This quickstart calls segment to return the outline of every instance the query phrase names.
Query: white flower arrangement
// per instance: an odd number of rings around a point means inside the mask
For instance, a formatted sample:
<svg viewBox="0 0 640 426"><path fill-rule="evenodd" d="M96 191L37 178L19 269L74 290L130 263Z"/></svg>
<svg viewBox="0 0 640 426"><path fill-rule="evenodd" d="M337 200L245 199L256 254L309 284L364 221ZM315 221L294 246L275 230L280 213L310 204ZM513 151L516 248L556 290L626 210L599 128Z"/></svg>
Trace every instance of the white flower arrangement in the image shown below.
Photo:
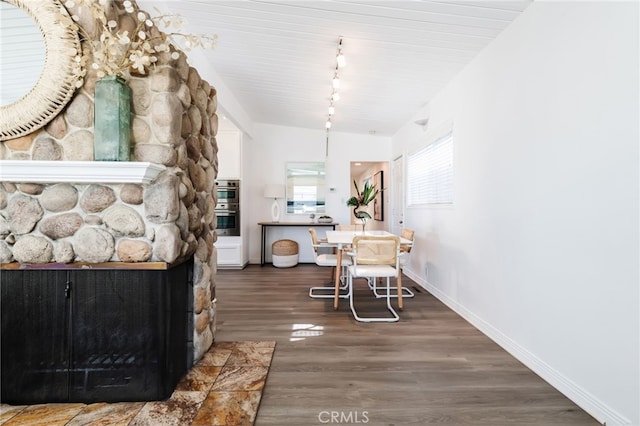
<svg viewBox="0 0 640 426"><path fill-rule="evenodd" d="M179 14L163 14L153 17L138 8L134 1L126 0L117 0L113 2L106 0L67 0L63 5L69 12L72 22L61 17L61 24L74 25L90 47L92 57L88 60L88 52L77 56L78 73L84 76L88 67L92 68L99 78L109 75L124 77L129 73L145 75L150 67L158 61L158 54L170 53L172 59L179 59L178 50L189 51L195 47L214 48L218 35L186 34L176 31L186 23ZM110 19L108 11L112 5L123 9L137 20L135 29L131 31L121 28L116 20ZM91 37L78 23L83 9L88 10L99 31L98 39ZM179 46L176 40L182 41Z"/></svg>

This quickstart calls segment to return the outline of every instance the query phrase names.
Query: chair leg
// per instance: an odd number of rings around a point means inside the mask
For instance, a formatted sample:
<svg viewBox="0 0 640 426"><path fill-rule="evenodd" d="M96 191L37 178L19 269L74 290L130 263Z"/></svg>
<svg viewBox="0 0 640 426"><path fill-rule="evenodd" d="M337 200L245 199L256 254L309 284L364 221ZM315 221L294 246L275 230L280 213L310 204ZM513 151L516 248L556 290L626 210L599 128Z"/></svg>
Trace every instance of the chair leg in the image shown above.
<svg viewBox="0 0 640 426"><path fill-rule="evenodd" d="M387 277L387 284L386 288L387 292L387 307L399 320L399 316L393 308L391 304L391 298L390 283L390 279L391 278ZM402 309L402 296L400 291L398 298L399 296L399 309Z"/></svg>
<svg viewBox="0 0 640 426"><path fill-rule="evenodd" d="M328 284L331 286L323 286L311 287L309 291L309 297L311 298L320 299L335 298L335 287L333 286L335 274L335 267L331 267L331 280ZM343 272L340 278L341 285L339 287L340 292L339 297L344 299L348 298L348 294L341 292L348 289L348 284L346 281L346 275L344 271L345 267L343 265ZM321 294L316 294L317 291L323 292ZM326 294L324 292L331 292Z"/></svg>
<svg viewBox="0 0 640 426"><path fill-rule="evenodd" d="M400 269L398 272L397 280L398 296L397 294L398 302L398 308L403 311L403 302L402 285L401 278L402 274ZM387 289L389 295L390 290L388 286Z"/></svg>
<svg viewBox="0 0 640 426"><path fill-rule="evenodd" d="M390 285L390 280L387 276L387 308L391 313L393 317L383 317L385 318L377 317L360 317L357 313L354 306L354 296L353 281L353 277L349 272L348 277L350 307L353 315L356 320L360 322L395 322L399 321L399 316L393 308L391 304Z"/></svg>
<svg viewBox="0 0 640 426"><path fill-rule="evenodd" d="M373 292L376 297L379 298L387 297L387 295L378 293L378 288L376 285L377 279L375 278L368 278L368 282L369 286ZM402 293L403 297L413 298L415 295L409 288L403 287L402 288ZM399 297L397 295L397 294L393 294L389 297L395 298Z"/></svg>
<svg viewBox="0 0 640 426"><path fill-rule="evenodd" d="M335 289L333 286L329 287L324 287L320 286L318 287L311 287L309 291L309 297L316 299L334 299L335 295ZM346 290L348 286L344 285L339 287L340 291L339 298L345 299L348 298L348 293L342 293L342 291ZM324 291L329 292L326 294L317 294L316 291Z"/></svg>

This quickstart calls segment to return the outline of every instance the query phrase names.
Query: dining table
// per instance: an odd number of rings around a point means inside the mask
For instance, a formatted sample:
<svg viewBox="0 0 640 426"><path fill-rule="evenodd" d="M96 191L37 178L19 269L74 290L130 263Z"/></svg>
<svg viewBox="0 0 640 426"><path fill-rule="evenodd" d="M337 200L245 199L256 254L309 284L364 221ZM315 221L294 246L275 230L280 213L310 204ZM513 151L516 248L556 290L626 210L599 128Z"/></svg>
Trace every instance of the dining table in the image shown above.
<svg viewBox="0 0 640 426"><path fill-rule="evenodd" d="M334 309L338 310L339 296L339 292L341 277L341 272L343 254L345 247L350 246L355 236L388 236L397 235L387 231L379 230L364 231L354 230L350 230L346 231L326 231L327 244L337 247L337 258L335 278L335 286ZM400 237L400 242L401 246L411 246L413 242L411 240Z"/></svg>

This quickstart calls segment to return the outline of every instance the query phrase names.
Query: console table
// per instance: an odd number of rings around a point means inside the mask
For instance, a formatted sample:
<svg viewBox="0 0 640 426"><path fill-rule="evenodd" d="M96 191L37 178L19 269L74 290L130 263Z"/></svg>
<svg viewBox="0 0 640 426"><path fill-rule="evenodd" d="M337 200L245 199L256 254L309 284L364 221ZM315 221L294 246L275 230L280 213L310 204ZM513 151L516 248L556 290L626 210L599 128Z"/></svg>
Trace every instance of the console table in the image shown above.
<svg viewBox="0 0 640 426"><path fill-rule="evenodd" d="M339 223L329 222L331 223L308 222L260 222L257 224L261 226L261 266L264 266L265 262L266 242L267 228L272 227L331 227L334 231Z"/></svg>

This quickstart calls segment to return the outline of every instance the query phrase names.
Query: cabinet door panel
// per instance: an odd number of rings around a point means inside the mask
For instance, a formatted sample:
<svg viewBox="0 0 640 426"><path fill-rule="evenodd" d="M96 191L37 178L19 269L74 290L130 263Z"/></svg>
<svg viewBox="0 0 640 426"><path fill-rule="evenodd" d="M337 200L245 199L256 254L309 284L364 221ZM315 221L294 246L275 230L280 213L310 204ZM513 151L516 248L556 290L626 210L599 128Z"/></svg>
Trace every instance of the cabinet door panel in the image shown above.
<svg viewBox="0 0 640 426"><path fill-rule="evenodd" d="M241 179L241 164L242 160L241 139L241 133L236 130L220 130L216 136L218 147L218 178L231 179Z"/></svg>
<svg viewBox="0 0 640 426"><path fill-rule="evenodd" d="M73 308L71 325L73 346L72 363L71 399L75 400L90 395L89 401L130 400L152 399L158 397L162 367L165 361L164 336L165 287L161 272L151 271L126 271L110 270L96 274L89 271L73 271Z"/></svg>
<svg viewBox="0 0 640 426"><path fill-rule="evenodd" d="M2 271L1 287L1 340L2 402L13 403L61 402L67 400L69 342L67 329L70 301L66 296L67 271L39 271Z"/></svg>

